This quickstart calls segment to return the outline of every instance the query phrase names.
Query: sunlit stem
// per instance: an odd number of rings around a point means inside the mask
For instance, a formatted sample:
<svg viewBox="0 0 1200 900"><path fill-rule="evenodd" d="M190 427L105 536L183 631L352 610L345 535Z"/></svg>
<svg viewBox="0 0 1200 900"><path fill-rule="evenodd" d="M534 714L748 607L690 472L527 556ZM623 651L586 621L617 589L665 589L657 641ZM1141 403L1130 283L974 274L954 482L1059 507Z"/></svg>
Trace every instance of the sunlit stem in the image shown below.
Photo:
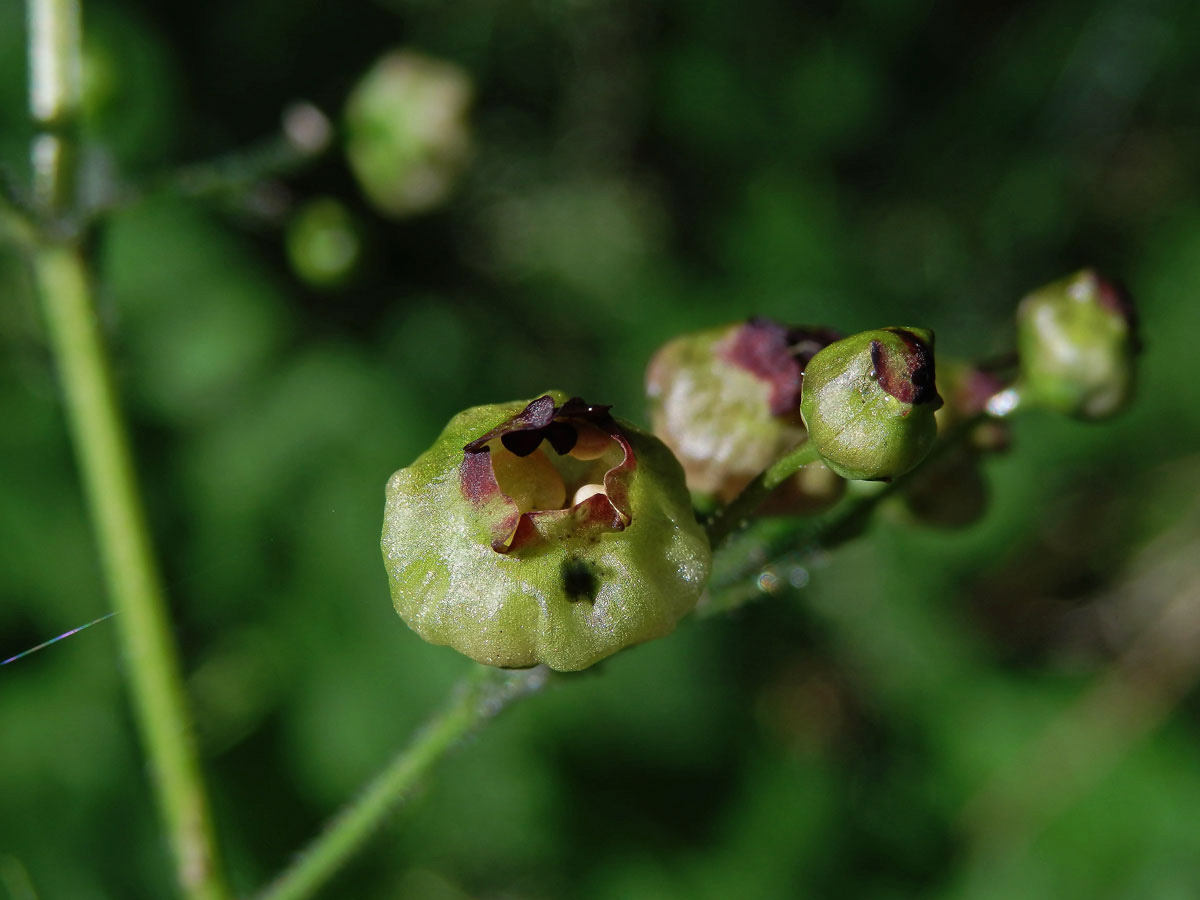
<svg viewBox="0 0 1200 900"><path fill-rule="evenodd" d="M80 108L81 37L79 0L28 0L30 79L30 112L37 130L32 150L37 205L48 233L37 235L30 249L35 286L43 311L88 504L122 643L125 673L159 805L175 853L178 882L183 894L192 900L223 900L227 895L219 865L167 610L105 346L97 318L92 287L74 229L61 227L75 212L75 140Z"/></svg>
<svg viewBox="0 0 1200 900"><path fill-rule="evenodd" d="M113 606L122 614L115 618L123 647L125 671L139 728L151 765L151 774L176 857L178 880L185 896L198 900L219 900L227 895L218 867L209 813L196 755L177 656L128 445L118 408L109 366L95 314L91 289L79 250L71 246L46 245L34 254L34 274L60 376L66 410Z"/></svg>

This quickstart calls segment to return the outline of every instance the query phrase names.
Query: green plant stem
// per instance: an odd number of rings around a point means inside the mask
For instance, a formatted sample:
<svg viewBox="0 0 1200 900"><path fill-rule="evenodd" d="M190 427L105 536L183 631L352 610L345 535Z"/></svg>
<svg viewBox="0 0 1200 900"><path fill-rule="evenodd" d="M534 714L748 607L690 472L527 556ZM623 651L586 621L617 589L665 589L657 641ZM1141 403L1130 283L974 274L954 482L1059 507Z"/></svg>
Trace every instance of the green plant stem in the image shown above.
<svg viewBox="0 0 1200 900"><path fill-rule="evenodd" d="M981 412L958 424L936 442L927 457L913 470L887 483L869 495L846 499L827 514L808 519L772 538L759 548L752 561L735 569L710 586L715 595L725 594L766 566L798 564L817 551L830 550L859 535L881 503L904 491L929 465L966 441L977 427L992 418L987 412ZM724 612L741 604L743 598L735 598L728 602L715 602L708 605L706 613Z"/></svg>
<svg viewBox="0 0 1200 900"><path fill-rule="evenodd" d="M33 246L36 239L35 229L29 220L19 209L0 200L0 240L26 248Z"/></svg>
<svg viewBox="0 0 1200 900"><path fill-rule="evenodd" d="M78 234L68 224L76 213L75 182L76 136L80 111L81 15L79 0L28 0L30 83L30 112L37 130L32 147L35 201L48 233L35 239L29 248L34 278L59 372L67 414L110 595L119 615L115 620L123 649L125 673L139 730L149 758L152 780L175 854L177 878L183 894L192 900L221 900L228 896L220 870L207 802L193 742L180 669L130 453Z"/></svg>
<svg viewBox="0 0 1200 900"><path fill-rule="evenodd" d="M880 489L869 495L838 508L833 515L819 521L815 529L808 534L805 545L809 547L819 546L823 549L831 549L860 533L869 518L884 501L902 492L932 464L968 440L977 427L989 420L990 416L985 412L981 412L955 425L945 436L937 440L925 458L916 468L892 480Z"/></svg>
<svg viewBox="0 0 1200 900"><path fill-rule="evenodd" d="M309 103L295 103L285 112L283 132L216 158L163 172L138 184L127 184L113 189L92 213L102 214L129 207L156 193L171 193L184 197L236 204L244 202L254 189L270 181L296 172L320 158L332 144L333 127L323 113ZM279 214L268 205L258 213L268 217Z"/></svg>
<svg viewBox="0 0 1200 900"><path fill-rule="evenodd" d="M353 801L332 819L321 834L297 856L296 861L259 895L259 900L301 900L311 896L363 846L387 815L397 809L418 782L461 741L512 702L541 688L547 679L548 672L542 667L516 672L480 667L474 676L457 687L443 708L430 719L422 730Z"/></svg>
<svg viewBox="0 0 1200 900"><path fill-rule="evenodd" d="M743 526L772 491L804 466L818 461L820 457L810 441L806 441L776 461L750 482L730 504L715 513L706 524L706 529L714 551L734 532Z"/></svg>
<svg viewBox="0 0 1200 900"><path fill-rule="evenodd" d="M27 0L28 15L30 90L29 100L30 110L37 132L34 138L31 155L34 179L34 197L41 209L50 216L58 216L70 208L75 188L76 138L81 100L81 16L79 0Z"/></svg>
<svg viewBox="0 0 1200 900"><path fill-rule="evenodd" d="M145 744L162 816L168 826L176 861L178 880L184 895L195 900L219 900L227 895L219 868L208 807L192 737L182 679L127 441L94 308L86 270L77 247L47 243L33 253L34 274L62 384L66 409L114 609L122 613L114 619L123 645L125 671L142 740Z"/></svg>

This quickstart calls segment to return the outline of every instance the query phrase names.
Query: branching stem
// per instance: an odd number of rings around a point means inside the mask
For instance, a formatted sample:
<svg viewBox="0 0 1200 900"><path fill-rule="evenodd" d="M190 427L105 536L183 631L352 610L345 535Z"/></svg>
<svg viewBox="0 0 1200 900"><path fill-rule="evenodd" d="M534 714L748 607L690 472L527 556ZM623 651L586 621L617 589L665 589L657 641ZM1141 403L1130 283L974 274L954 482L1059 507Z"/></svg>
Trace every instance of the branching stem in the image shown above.
<svg viewBox="0 0 1200 900"><path fill-rule="evenodd" d="M915 478L930 465L954 449L962 446L979 426L993 418L986 412L981 412L955 425L945 436L939 438L926 458L913 470L891 481L866 496L848 498L826 514L807 519L766 542L748 565L738 567L721 580L714 580L712 591L716 596L728 591L765 566L801 562L816 551L831 550L859 534L875 511L883 502L907 489ZM713 603L706 611L712 613L727 610L738 603Z"/></svg>

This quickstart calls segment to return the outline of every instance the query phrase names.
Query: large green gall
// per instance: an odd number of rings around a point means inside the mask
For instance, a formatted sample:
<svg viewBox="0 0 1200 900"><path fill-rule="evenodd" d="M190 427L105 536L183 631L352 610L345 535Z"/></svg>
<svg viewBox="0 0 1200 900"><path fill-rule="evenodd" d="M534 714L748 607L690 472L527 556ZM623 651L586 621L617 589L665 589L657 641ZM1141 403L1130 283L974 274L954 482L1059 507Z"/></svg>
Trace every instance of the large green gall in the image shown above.
<svg viewBox="0 0 1200 900"><path fill-rule="evenodd" d="M409 626L430 643L448 645L486 665L517 668L543 663L559 671L581 670L627 646L666 635L696 603L708 579L711 553L708 540L695 518L679 464L658 439L610 415L606 406L595 406L553 390L534 400L475 407L456 415L428 451L388 480L382 547L395 609Z"/></svg>
<svg viewBox="0 0 1200 900"><path fill-rule="evenodd" d="M800 409L814 447L832 470L845 478L857 480L887 480L903 474L915 467L927 454L938 434L934 414L943 404L936 388L932 331L915 328L886 328L855 334L827 346L813 357L804 370Z"/></svg>

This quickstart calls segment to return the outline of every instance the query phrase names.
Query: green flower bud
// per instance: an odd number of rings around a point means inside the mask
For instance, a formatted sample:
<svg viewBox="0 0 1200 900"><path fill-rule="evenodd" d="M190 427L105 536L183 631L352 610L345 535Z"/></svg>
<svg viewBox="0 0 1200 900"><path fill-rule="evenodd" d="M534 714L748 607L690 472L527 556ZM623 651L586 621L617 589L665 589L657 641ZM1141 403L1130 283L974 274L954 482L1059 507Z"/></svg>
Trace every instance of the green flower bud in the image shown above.
<svg viewBox="0 0 1200 900"><path fill-rule="evenodd" d="M1123 290L1098 276L1095 271L1087 269L1041 288L1021 300L1017 313L1020 376L1017 391L1022 401L1084 419L1102 418L1114 414L1128 402L1133 386L1133 359L1138 348L1132 304Z"/></svg>
<svg viewBox="0 0 1200 900"><path fill-rule="evenodd" d="M466 117L473 91L469 76L458 66L408 51L387 53L364 77L349 96L345 111L346 152L352 171L369 200L383 213L399 217L425 212L444 202L470 158L471 143Z"/></svg>
<svg viewBox="0 0 1200 900"><path fill-rule="evenodd" d="M344 284L354 273L362 255L362 244L357 226L349 211L338 199L322 196L307 203L289 222L286 237L288 256L294 270L304 281L317 288L332 288Z"/></svg>
<svg viewBox="0 0 1200 900"><path fill-rule="evenodd" d="M840 335L823 328L789 327L761 317L684 336L669 341L656 354L648 367L646 388L654 431L669 446L682 463L690 490L714 496L726 504L771 463L807 438L799 412L801 374L810 357ZM807 467L779 488L770 507L773 512L812 513L838 500L845 484L819 463Z"/></svg>
<svg viewBox="0 0 1200 900"><path fill-rule="evenodd" d="M932 446L937 430L934 413L943 403L936 390L932 331L912 328L889 328L859 333L829 345L815 355L804 370L801 410L812 443L830 468L847 479L883 480L899 476L916 466Z"/></svg>
<svg viewBox="0 0 1200 900"><path fill-rule="evenodd" d="M501 667L528 667L542 662L561 672L582 669L622 648L667 634L697 601L709 574L711 552L706 535L696 521L678 462L656 438L610 415L606 406L592 406L558 391L535 399L473 408L456 415L430 449L388 480L382 546L395 608L410 627L431 643L447 644L480 662Z"/></svg>

